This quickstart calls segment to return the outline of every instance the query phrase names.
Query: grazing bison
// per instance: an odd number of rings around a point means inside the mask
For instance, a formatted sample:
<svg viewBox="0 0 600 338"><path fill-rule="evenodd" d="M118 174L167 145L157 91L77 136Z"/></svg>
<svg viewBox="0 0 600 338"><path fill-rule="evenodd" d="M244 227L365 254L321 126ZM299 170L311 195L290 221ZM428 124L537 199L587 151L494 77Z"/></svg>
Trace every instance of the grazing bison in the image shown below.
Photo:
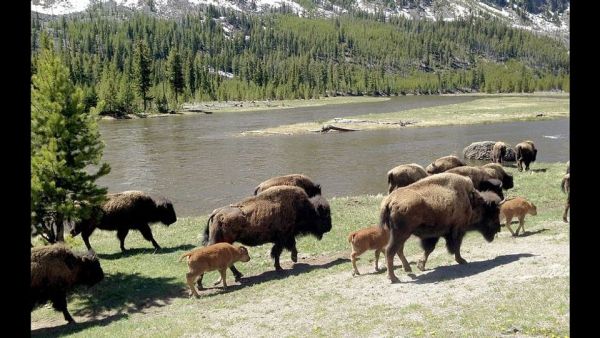
<svg viewBox="0 0 600 338"><path fill-rule="evenodd" d="M331 230L331 219L329 203L320 194L310 198L303 189L293 186L276 186L268 189L255 196L247 198L233 205L217 209L209 217L204 232L203 245L210 245L221 242L232 243L236 241L249 246L254 246L266 243L275 243L270 253L275 262L274 266L277 271L282 270L278 260L284 248L291 251L291 258L293 262L297 262L297 253L295 237L299 235L313 235L320 240L324 234ZM231 270L238 281L243 275L232 265Z"/></svg>
<svg viewBox="0 0 600 338"><path fill-rule="evenodd" d="M424 270L428 256L434 249L440 237L445 237L447 250L455 256L455 260L460 264L468 263L461 257L460 248L463 238L467 231L478 230L488 242L493 241L495 234L500 231L499 212L500 198L493 192L478 192L469 178L451 173L441 173L421 180L406 187L397 189L383 199L380 209L380 226L390 228L390 241L386 249L386 254L388 277L393 283L399 281L393 271L393 260L395 253L399 254L405 271L412 271L403 253L404 243L412 235L419 236L424 253L417 266L420 270Z"/></svg>
<svg viewBox="0 0 600 338"><path fill-rule="evenodd" d="M375 270L379 272L378 262L381 251L383 251L389 241L389 229L380 227L376 225L355 231L349 234L348 241L352 245L351 259L353 267L353 276L360 275L356 265L356 261L361 254L368 250L375 250Z"/></svg>
<svg viewBox="0 0 600 338"><path fill-rule="evenodd" d="M520 229L522 229L525 233L524 224L524 219L527 214L529 214L533 216L537 215L537 209L535 205L529 201L521 197L513 197L515 198L506 199L500 209L500 214L506 221L505 225L510 232L512 236L518 236ZM517 217L519 221L519 225L514 233L510 225L513 217Z"/></svg>
<svg viewBox="0 0 600 338"><path fill-rule="evenodd" d="M565 207L563 214L563 221L567 223L568 223L567 214L569 210L570 206L570 173L568 173L563 176L563 178L561 182L561 190L565 193L567 194L567 199Z"/></svg>
<svg viewBox="0 0 600 338"><path fill-rule="evenodd" d="M197 279L198 286L202 289L202 280L205 272L219 270L224 289L227 287L226 278L226 270L237 261L248 262L250 257L246 248L242 246L236 247L228 243L218 243L205 247L197 248L184 254L180 257L180 261L187 257L189 271L186 275L187 284L190 288L190 296L199 297L194 285Z"/></svg>
<svg viewBox="0 0 600 338"><path fill-rule="evenodd" d="M530 163L536 161L537 149L532 141L523 141L515 146L516 157L518 170L521 171L523 170L523 162L525 165L525 170L528 171Z"/></svg>
<svg viewBox="0 0 600 338"><path fill-rule="evenodd" d="M501 181L503 189L507 190L513 188L514 186L513 176L507 173L504 169L502 165L495 163L489 163L480 167L483 169L492 177L497 179Z"/></svg>
<svg viewBox="0 0 600 338"><path fill-rule="evenodd" d="M502 200L504 197L502 190L503 184L501 180L497 179L492 173L496 174L494 170L489 168L486 170L485 168L468 166L464 166L460 167L456 167L445 172L450 173L456 174L470 178L475 188L480 191L494 191Z"/></svg>
<svg viewBox="0 0 600 338"><path fill-rule="evenodd" d="M455 155L448 156L442 157L436 160L426 167L426 172L430 175L444 172L450 169L467 165Z"/></svg>
<svg viewBox="0 0 600 338"><path fill-rule="evenodd" d="M499 141L494 144L494 145L492 149L492 161L495 163L502 163L502 159L506 154L507 149L507 145L503 142Z"/></svg>
<svg viewBox="0 0 600 338"><path fill-rule="evenodd" d="M71 235L75 236L80 233L87 248L91 251L91 246L89 242L89 237L96 228L104 230L116 230L118 239L120 240L120 249L125 253L124 241L130 229L139 230L145 239L151 242L156 250L161 248L154 239L148 223L160 222L168 226L177 220L175 212L172 203L167 199L162 197L154 198L144 192L138 191L126 191L121 193L107 194L107 200L100 208L96 208L92 213L92 217L76 223L71 231Z"/></svg>
<svg viewBox="0 0 600 338"><path fill-rule="evenodd" d="M67 309L66 293L79 285L86 285L90 287L101 281L105 276L96 255L82 255L76 254L63 245L59 244L54 245L39 247L35 247L31 249L31 286L30 290L31 300L31 311L38 305L42 305L51 300L53 308L63 313L64 319L70 323L75 322Z"/></svg>
<svg viewBox="0 0 600 338"><path fill-rule="evenodd" d="M321 194L321 187L319 184L315 184L308 176L301 174L291 174L289 175L279 176L271 178L261 183L255 188L254 195L256 195L261 192L271 187L276 186L296 186L302 188L306 192L309 197L313 197Z"/></svg>
<svg viewBox="0 0 600 338"><path fill-rule="evenodd" d="M408 164L396 166L387 173L388 181L388 192L390 193L397 188L406 186L428 176L424 168L418 164L412 163L413 164Z"/></svg>

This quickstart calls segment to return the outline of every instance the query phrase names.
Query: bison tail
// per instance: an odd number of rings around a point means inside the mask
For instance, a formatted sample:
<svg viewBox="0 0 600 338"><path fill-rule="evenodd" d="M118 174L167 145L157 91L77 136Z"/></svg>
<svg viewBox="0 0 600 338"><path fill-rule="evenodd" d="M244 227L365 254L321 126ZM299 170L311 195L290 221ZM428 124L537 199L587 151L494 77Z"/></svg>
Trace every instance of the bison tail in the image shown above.
<svg viewBox="0 0 600 338"><path fill-rule="evenodd" d="M355 232L351 233L348 237L348 242L351 243L353 242L355 236Z"/></svg>
<svg viewBox="0 0 600 338"><path fill-rule="evenodd" d="M517 160L521 158L522 158L521 151L521 147L519 146L518 145L515 149L515 156Z"/></svg>
<svg viewBox="0 0 600 338"><path fill-rule="evenodd" d="M214 213L210 215L208 219L205 227L203 236L202 245L205 246L208 244L209 240L209 230L210 224L213 219L215 215L215 213Z"/></svg>
<svg viewBox="0 0 600 338"><path fill-rule="evenodd" d="M255 197L258 193L259 188L260 190L260 186L257 186L254 191L254 192Z"/></svg>
<svg viewBox="0 0 600 338"><path fill-rule="evenodd" d="M381 207L380 215L380 219L379 226L383 228L386 228L391 229L390 215L389 204L385 204L385 205L382 209Z"/></svg>
<svg viewBox="0 0 600 338"><path fill-rule="evenodd" d="M181 255L178 261L180 262L184 260L184 258L189 257L191 254L191 252L186 252L188 253L183 253L185 254Z"/></svg>
<svg viewBox="0 0 600 338"><path fill-rule="evenodd" d="M565 175L562 180L561 183L561 189L563 193L566 193L566 186L567 180L567 176Z"/></svg>

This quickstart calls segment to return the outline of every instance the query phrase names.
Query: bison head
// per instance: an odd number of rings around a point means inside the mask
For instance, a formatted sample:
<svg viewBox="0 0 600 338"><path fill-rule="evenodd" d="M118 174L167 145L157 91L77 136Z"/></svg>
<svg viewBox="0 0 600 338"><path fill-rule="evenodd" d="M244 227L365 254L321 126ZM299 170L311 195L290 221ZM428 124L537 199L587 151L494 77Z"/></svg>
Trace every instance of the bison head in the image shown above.
<svg viewBox="0 0 600 338"><path fill-rule="evenodd" d="M77 275L78 284L87 285L89 288L104 279L104 274L99 261L95 254L89 253L80 257L79 268L78 277Z"/></svg>
<svg viewBox="0 0 600 338"><path fill-rule="evenodd" d="M160 197L160 198L155 199L156 209L156 216L157 220L167 226L176 222L177 220L176 214L173 205L171 201L165 198Z"/></svg>
<svg viewBox="0 0 600 338"><path fill-rule="evenodd" d="M491 191L497 194L500 198L500 199L504 199L504 196L502 192L503 183L500 180L496 179L487 179L489 180L482 181L479 185L479 191Z"/></svg>
<svg viewBox="0 0 600 338"><path fill-rule="evenodd" d="M439 172L438 171L438 170L434 163L430 163L426 168L426 170L427 174L432 175Z"/></svg>
<svg viewBox="0 0 600 338"><path fill-rule="evenodd" d="M73 221L70 231L70 236L74 237L83 231L87 229L89 231L93 230L97 225L102 217L102 213L101 208L97 207L93 207L86 216L84 213L84 217L74 222Z"/></svg>
<svg viewBox="0 0 600 338"><path fill-rule="evenodd" d="M330 232L332 225L331 218L330 207L327 201L324 197L320 195L316 195L310 199L316 213L315 228L311 229L311 233L315 235L319 240L322 239L324 233Z"/></svg>
<svg viewBox="0 0 600 338"><path fill-rule="evenodd" d="M479 192L475 191L472 200L472 208L476 219L474 226L484 237L489 242L493 241L495 234L499 232L501 228L500 220L499 219L501 199L496 193L489 191Z"/></svg>
<svg viewBox="0 0 600 338"><path fill-rule="evenodd" d="M504 174L502 178L502 184L504 189L510 189L514 187L513 176L507 173Z"/></svg>
<svg viewBox="0 0 600 338"><path fill-rule="evenodd" d="M315 184L314 186L306 187L305 190L307 194L309 197L313 197L317 195L321 195L321 188L320 184Z"/></svg>

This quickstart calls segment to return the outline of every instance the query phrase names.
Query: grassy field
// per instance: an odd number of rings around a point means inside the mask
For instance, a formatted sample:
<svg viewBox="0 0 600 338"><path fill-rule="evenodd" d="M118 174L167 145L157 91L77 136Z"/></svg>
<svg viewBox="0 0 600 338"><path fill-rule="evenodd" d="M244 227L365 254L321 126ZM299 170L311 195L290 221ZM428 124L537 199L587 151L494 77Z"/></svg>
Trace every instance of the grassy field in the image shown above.
<svg viewBox="0 0 600 338"><path fill-rule="evenodd" d="M566 168L565 163L534 163L530 172L520 173L512 166L506 169L514 176L515 188L508 191L507 196L522 196L537 204L538 215L526 217L525 233L514 239L505 228L492 243L487 243L479 233L468 233L460 251L469 264L459 266L448 253L442 239L430 257L425 272L416 269L416 262L422 252L414 236L406 242L405 253L415 274L404 273L396 257L396 273L402 282L390 285L385 272L374 272L372 251L363 254L358 264L362 275L352 278L347 237L349 232L376 223L382 195L330 198L333 227L320 242L310 236L298 240L299 260L294 266L287 251L282 254L283 273L275 273L269 254L271 244L249 248L250 262L236 264L245 277L240 285L228 271L229 289L211 286L218 278L217 271L205 275L204 285L210 289L200 292L200 299L189 298L185 278L188 264L177 261L180 255L199 244L207 216L181 219L169 227L154 224L152 233L163 249L154 255L151 245L137 232L130 232L126 242L129 253L121 255L115 232L98 231L91 236L91 243L101 260L107 278L92 289L76 292L69 300L69 310L79 324L68 326L61 315L47 305L32 312L32 336L120 337L175 336L179 337L220 336L428 336L500 336L504 334L532 337L563 337L569 335L569 225L560 220L566 196L560 191L560 180ZM68 240L75 250L85 250L81 237ZM386 263L380 258L380 267Z"/></svg>
<svg viewBox="0 0 600 338"><path fill-rule="evenodd" d="M366 130L392 128L403 128L397 123L402 122L412 122L404 127L419 127L500 122L509 121L522 121L551 119L569 116L569 95L522 95L514 96L492 95L488 96L482 95L481 98L463 103L407 110L398 112L362 115L347 117L343 123L335 120L319 121L279 126L262 130L249 131L252 135L261 134L293 134L310 133L316 130L320 130L323 125L331 124L340 127L359 130Z"/></svg>

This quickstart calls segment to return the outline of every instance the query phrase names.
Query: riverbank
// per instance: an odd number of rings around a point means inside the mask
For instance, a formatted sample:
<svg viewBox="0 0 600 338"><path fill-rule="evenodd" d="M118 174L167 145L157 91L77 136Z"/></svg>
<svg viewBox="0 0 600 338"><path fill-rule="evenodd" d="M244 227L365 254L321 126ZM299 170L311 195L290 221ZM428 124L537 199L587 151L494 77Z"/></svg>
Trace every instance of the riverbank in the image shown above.
<svg viewBox="0 0 600 338"><path fill-rule="evenodd" d="M288 251L283 251L281 263L285 273L275 273L270 255L271 244L249 247L251 261L236 265L245 276L240 283L234 282L231 272L227 273L229 289L211 286L218 277L218 272L208 272L204 279L205 290L199 299L190 299L185 281L186 263L176 262L181 254L199 245L207 215L180 219L169 227L152 225L154 237L163 249L154 255L151 245L136 231L130 232L125 243L130 252L122 255L114 232L96 230L89 240L99 257L107 277L91 290L73 294L69 299L69 310L79 325L66 325L61 314L46 306L31 312L32 336L63 335L78 337L147 336L159 334L171 336L270 336L281 333L291 336L498 336L506 334L525 336L569 336L569 224L563 223L561 217L566 196L560 191L560 180L566 169L566 163L534 163L529 172L518 172L512 165L505 168L514 178L514 188L505 193L506 197L521 196L535 203L539 214L525 218L525 233L515 239L505 228L492 243L487 243L478 233L468 233L460 250L469 264L459 266L446 250L442 239L430 257L427 271L416 270L416 262L422 252L418 241L412 238L407 241L405 253L413 268L413 276L403 272L396 257L396 272L402 283L390 285L385 272L374 273L373 251L364 252L357 264L362 275L352 278L347 235L352 231L377 223L379 206L384 194L329 198L332 214L332 230L319 241L310 236L298 239L299 262L293 265ZM85 251L81 237L67 240L76 250ZM378 264L385 265L382 256Z"/></svg>
<svg viewBox="0 0 600 338"><path fill-rule="evenodd" d="M546 94L500 95L480 94L481 98L469 102L379 114L369 114L347 117L340 117L325 121L318 121L285 125L265 129L244 131L240 135L291 135L324 132L341 128L353 131L395 128L436 126L519 121L545 120L569 117L569 95L550 95Z"/></svg>

